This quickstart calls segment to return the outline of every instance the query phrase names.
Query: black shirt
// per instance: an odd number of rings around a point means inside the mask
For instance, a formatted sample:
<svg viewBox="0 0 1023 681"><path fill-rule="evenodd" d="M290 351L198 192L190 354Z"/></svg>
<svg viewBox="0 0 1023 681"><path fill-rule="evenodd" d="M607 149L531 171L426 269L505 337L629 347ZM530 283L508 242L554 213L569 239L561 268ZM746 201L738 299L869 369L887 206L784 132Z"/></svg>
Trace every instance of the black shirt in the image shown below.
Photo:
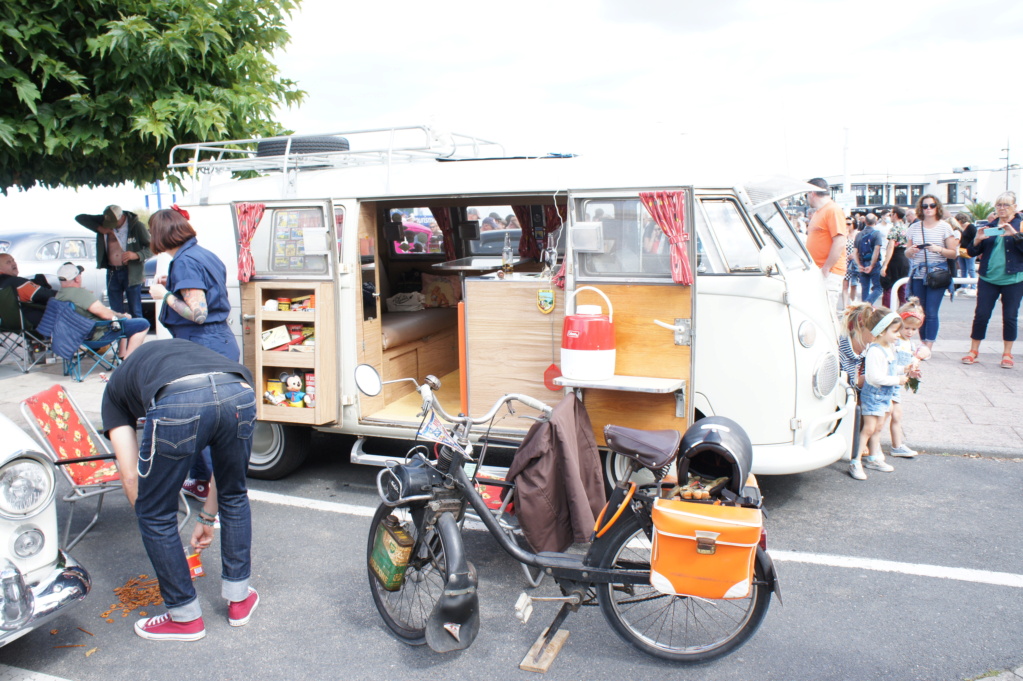
<svg viewBox="0 0 1023 681"><path fill-rule="evenodd" d="M101 409L103 425L106 430L125 425L134 427L138 418L144 417L152 400L162 387L174 380L196 374L223 372L239 374L248 384L253 385L252 375L246 367L202 346L184 339L168 339L145 343L134 351L112 375L104 392Z"/></svg>
<svg viewBox="0 0 1023 681"><path fill-rule="evenodd" d="M969 247L972 244L977 232L977 227L972 223L968 223L966 227L962 229L961 236L960 247L965 248Z"/></svg>

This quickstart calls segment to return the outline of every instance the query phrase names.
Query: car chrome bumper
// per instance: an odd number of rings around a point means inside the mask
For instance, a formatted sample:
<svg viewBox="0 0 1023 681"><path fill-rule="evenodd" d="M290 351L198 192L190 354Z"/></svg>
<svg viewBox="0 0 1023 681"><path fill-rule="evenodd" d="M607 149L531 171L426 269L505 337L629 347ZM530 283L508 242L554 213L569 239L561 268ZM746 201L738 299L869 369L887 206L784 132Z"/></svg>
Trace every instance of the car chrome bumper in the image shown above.
<svg viewBox="0 0 1023 681"><path fill-rule="evenodd" d="M0 558L0 646L7 644L41 625L57 615L66 607L85 598L91 588L91 579L87 571L65 552L59 550L57 562L49 573L34 587L28 587L20 570L9 560Z"/></svg>
<svg viewBox="0 0 1023 681"><path fill-rule="evenodd" d="M809 425L804 431L804 436L791 444L753 446L753 461L752 472L756 474L779 475L807 472L827 466L844 457L848 457L851 450L855 418L856 392L845 383L839 383L845 392L845 403L837 410ZM825 437L813 440L812 433L819 432L822 426L829 426L838 422L831 433Z"/></svg>

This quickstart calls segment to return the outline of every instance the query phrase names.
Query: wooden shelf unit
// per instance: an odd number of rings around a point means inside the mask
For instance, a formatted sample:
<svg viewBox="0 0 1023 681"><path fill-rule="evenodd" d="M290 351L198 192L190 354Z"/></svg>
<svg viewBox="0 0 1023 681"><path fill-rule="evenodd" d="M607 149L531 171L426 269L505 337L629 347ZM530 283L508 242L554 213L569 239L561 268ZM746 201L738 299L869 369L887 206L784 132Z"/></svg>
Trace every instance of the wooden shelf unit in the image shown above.
<svg viewBox="0 0 1023 681"><path fill-rule="evenodd" d="M337 418L337 359L334 292L334 282L253 281L254 327L253 341L257 344L254 354L254 376L260 383L257 416L261 420L285 423L320 425L334 422ZM268 379L277 378L283 371L298 369L315 375L315 406L305 408L276 406L265 403L262 397ZM261 350L260 334L268 329L289 323L300 323L314 326L315 347L312 352ZM310 294L315 295L315 308L311 310L291 311L265 310L261 307L268 300L283 297L291 298Z"/></svg>

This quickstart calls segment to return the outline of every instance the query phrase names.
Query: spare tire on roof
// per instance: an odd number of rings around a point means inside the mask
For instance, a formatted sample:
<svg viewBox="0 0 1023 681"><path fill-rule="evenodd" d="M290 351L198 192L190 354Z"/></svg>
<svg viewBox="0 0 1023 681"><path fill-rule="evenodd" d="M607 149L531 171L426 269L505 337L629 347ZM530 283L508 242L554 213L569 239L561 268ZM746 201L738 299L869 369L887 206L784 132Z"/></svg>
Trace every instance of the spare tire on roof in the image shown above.
<svg viewBox="0 0 1023 681"><path fill-rule="evenodd" d="M290 154L297 154L348 151L349 143L346 138L331 136L295 136L291 138ZM258 142L257 147L257 157L270 157L283 155L288 147L288 139L275 139Z"/></svg>

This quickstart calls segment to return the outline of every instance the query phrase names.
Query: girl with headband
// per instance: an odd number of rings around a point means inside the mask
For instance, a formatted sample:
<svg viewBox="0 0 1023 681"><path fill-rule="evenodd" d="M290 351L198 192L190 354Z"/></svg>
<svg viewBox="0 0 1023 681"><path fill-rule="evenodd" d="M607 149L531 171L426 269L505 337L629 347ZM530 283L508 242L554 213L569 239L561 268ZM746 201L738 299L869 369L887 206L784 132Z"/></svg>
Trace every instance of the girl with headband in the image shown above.
<svg viewBox="0 0 1023 681"><path fill-rule="evenodd" d="M865 359L864 383L860 393L860 402L862 417L861 443L867 443L870 455L863 459L861 451L856 452L850 464L850 475L856 480L867 480L864 468L890 473L895 469L885 461L880 445L880 433L885 414L891 409L893 395L897 386L904 385L908 379L904 368L897 365L894 347L902 322L901 315L881 306L869 314L866 320L874 341L866 348Z"/></svg>
<svg viewBox="0 0 1023 681"><path fill-rule="evenodd" d="M919 299L913 296L897 310L903 322L894 345L897 366L905 366L909 377L919 377L920 361L930 356L930 350L925 346L914 349L911 338L922 327L924 319L924 311ZM905 390L898 385L893 396L890 414L891 456L909 458L917 456L917 452L905 445L902 424L901 400Z"/></svg>

